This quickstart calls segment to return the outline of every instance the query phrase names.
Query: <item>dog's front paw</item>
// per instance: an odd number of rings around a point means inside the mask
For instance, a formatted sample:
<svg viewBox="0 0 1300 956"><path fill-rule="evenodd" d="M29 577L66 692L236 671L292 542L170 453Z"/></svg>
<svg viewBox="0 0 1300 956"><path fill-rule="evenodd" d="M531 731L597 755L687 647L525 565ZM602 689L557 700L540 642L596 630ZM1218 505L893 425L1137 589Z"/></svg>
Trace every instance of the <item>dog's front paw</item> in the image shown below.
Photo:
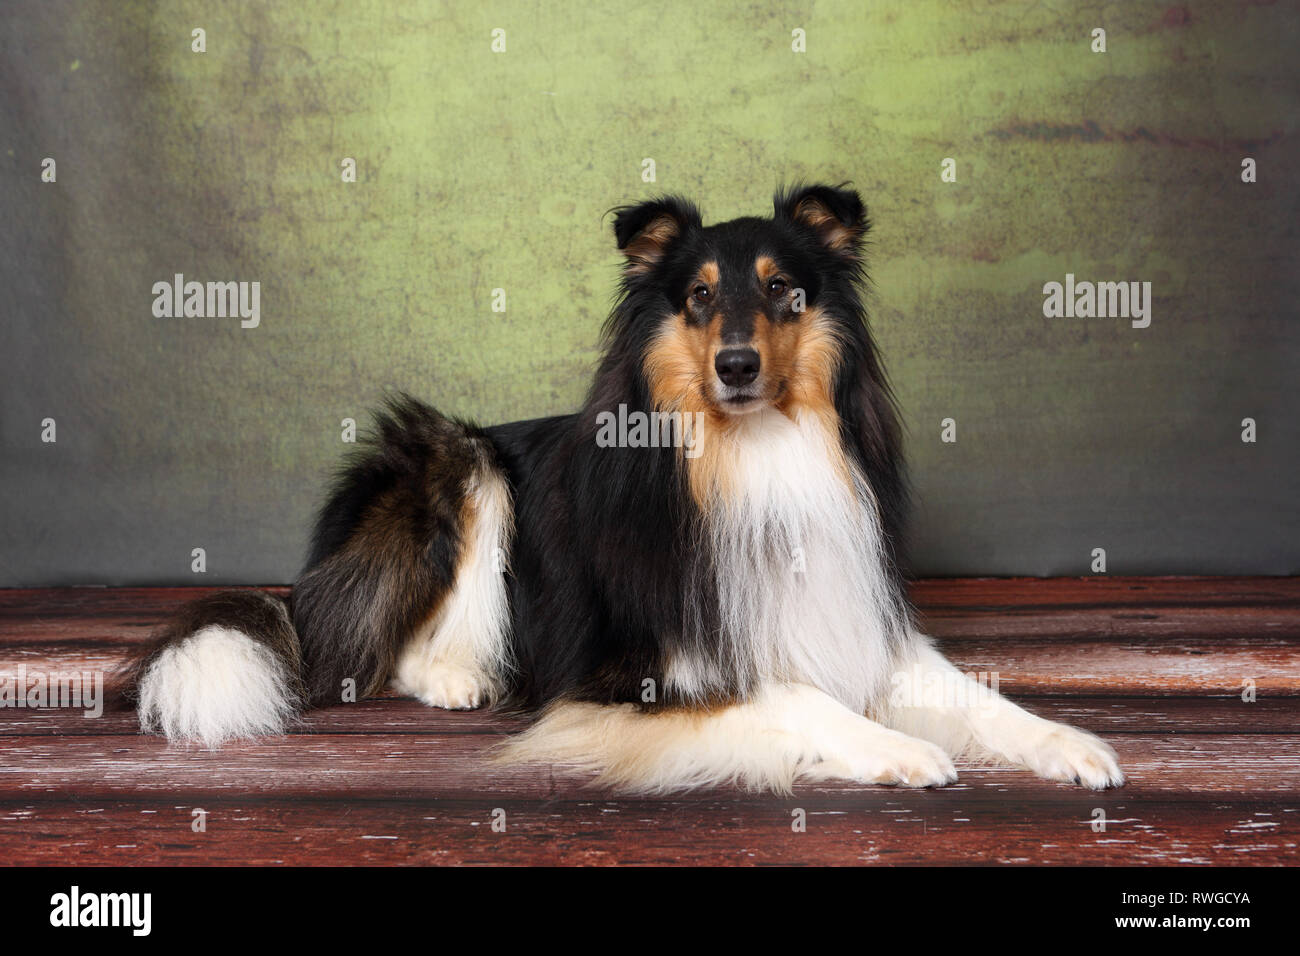
<svg viewBox="0 0 1300 956"><path fill-rule="evenodd" d="M488 682L479 672L460 665L442 662L436 662L427 666L416 676L404 673L394 684L400 692L414 696L427 705L440 708L456 710L475 709L486 703L490 695Z"/></svg>
<svg viewBox="0 0 1300 956"><path fill-rule="evenodd" d="M1024 748L1017 761L1041 777L1062 782L1076 783L1097 790L1124 785L1125 777L1118 764L1115 752L1109 745L1094 735L1065 724L1046 722L1042 734L1035 742Z"/></svg>
<svg viewBox="0 0 1300 956"><path fill-rule="evenodd" d="M850 747L839 747L830 753L822 752L823 759L809 767L802 776L815 780L842 779L862 783L900 786L918 788L941 786L957 781L957 772L949 755L940 748L926 741L901 734L892 734L887 738L872 737Z"/></svg>

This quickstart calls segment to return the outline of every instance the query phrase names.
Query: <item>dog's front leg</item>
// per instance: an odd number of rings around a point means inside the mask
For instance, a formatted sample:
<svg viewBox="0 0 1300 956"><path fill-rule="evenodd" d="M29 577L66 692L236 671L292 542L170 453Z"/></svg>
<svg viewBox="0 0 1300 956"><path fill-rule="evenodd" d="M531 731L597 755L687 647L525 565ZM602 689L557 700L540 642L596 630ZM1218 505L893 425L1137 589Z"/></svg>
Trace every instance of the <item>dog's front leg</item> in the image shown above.
<svg viewBox="0 0 1300 956"><path fill-rule="evenodd" d="M815 687L795 684L774 686L765 692L766 699L754 713L745 715L746 730L739 739L747 740L769 728L777 728L805 742L808 758L804 762L798 777L805 780L848 780L862 783L920 787L941 786L955 781L958 775L948 755L939 746L863 717Z"/></svg>
<svg viewBox="0 0 1300 956"><path fill-rule="evenodd" d="M1035 716L1003 697L996 690L959 671L936 650L926 636L915 633L905 667L896 675L888 708L881 716L887 725L905 733L934 742L950 754L1000 759L1030 770L1047 779L1079 783L1094 790L1122 785L1125 779L1112 748L1096 736L1073 727Z"/></svg>
<svg viewBox="0 0 1300 956"><path fill-rule="evenodd" d="M941 748L870 720L810 685L774 683L757 690L749 699L712 710L679 709L647 714L630 704L607 705L565 701L552 706L532 728L506 743L499 754L502 760L559 762L599 771L601 783L622 792L661 793L731 784L788 793L797 781L836 780L914 787L939 786L957 779L951 759Z"/></svg>

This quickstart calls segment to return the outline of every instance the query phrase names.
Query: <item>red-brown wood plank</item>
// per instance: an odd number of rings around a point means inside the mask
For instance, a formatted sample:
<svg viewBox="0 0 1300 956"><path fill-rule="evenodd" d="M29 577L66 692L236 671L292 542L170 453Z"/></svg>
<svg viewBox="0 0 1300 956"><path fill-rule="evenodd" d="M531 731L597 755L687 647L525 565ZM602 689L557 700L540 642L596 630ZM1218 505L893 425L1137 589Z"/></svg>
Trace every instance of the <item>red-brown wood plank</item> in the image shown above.
<svg viewBox="0 0 1300 956"><path fill-rule="evenodd" d="M1136 696L1171 695L1231 696L1241 694L1249 679L1257 694L1300 696L1300 644L1247 639L1231 641L1079 641L1065 647L1024 640L1004 639L983 641L939 641L940 649L963 671L997 676L999 689L1012 694L1055 696L1062 694ZM129 644L111 647L88 647L83 643L29 645L10 643L0 645L0 678L14 677L24 669L32 680L37 675L99 674L110 685L129 651Z"/></svg>
<svg viewBox="0 0 1300 956"><path fill-rule="evenodd" d="M15 589L0 589L0 626L12 618L22 621L37 618L90 616L95 617L139 616L139 620L147 623L186 602L218 590L212 587L124 587L116 588L92 586L86 587ZM286 586L274 585L258 588L285 597L291 590Z"/></svg>
<svg viewBox="0 0 1300 956"><path fill-rule="evenodd" d="M1145 640L1077 641L1066 645L1008 638L982 641L940 639L939 647L962 671L997 676L998 689L1009 693L1053 696L1063 694L1136 696L1155 695L1195 695L1218 696L1240 695L1250 685L1257 695L1300 695L1300 641L1280 642L1244 638L1233 640Z"/></svg>
<svg viewBox="0 0 1300 956"><path fill-rule="evenodd" d="M1098 733L1261 734L1300 733L1300 697L1260 697L1249 704L1236 697L1020 697L1014 698L1035 713L1050 719L1065 721ZM308 712L294 731L303 734L440 734L509 733L525 725L526 721L483 710L451 713L428 707L412 699L390 696ZM136 733L137 724L134 710L107 711L99 718L85 718L78 710L49 708L40 710L0 709L0 736L121 736Z"/></svg>
<svg viewBox="0 0 1300 956"><path fill-rule="evenodd" d="M1136 606L1223 607L1250 614L1255 608L1272 607L1295 609L1300 605L1300 577L1131 577L1098 575L1072 578L932 578L915 580L909 586L914 603L921 609L954 607L973 612L1030 607L1048 610L1077 606L1084 607ZM116 612L156 614L214 590L209 587L79 587L71 588L0 589L0 623L11 615L20 618L74 615L88 608L95 614ZM284 596L290 593L287 586L271 585L261 589Z"/></svg>
<svg viewBox="0 0 1300 956"><path fill-rule="evenodd" d="M263 802L246 799L192 802L182 797L160 801L0 803L0 860L66 865L224 864L419 865L805 864L862 865L1068 863L1086 865L1286 865L1295 861L1300 830L1296 814L1248 803L1200 804L1160 801L1135 805L1084 794L1047 804L1002 801L974 803L958 792L938 791L923 794L889 793L872 802L816 803L799 799L594 800L556 803L480 800ZM191 832L194 808L206 810L206 833ZM504 810L505 832L492 831L493 810ZM805 811L806 832L791 828L796 808ZM1106 815L1105 832L1093 831L1097 807Z"/></svg>
<svg viewBox="0 0 1300 956"><path fill-rule="evenodd" d="M1166 644L1140 641L1078 642L1065 648L1024 641L940 641L938 645L962 671L997 675L999 689L1014 694L1055 696L1062 694L1135 696L1170 695L1227 696L1241 694L1247 680L1253 681L1257 694L1300 696L1300 644L1286 645L1262 641L1204 642L1179 641ZM99 674L111 684L130 647L89 648L83 644L49 645L0 644L0 679L18 675L24 667L31 680L37 675Z"/></svg>
<svg viewBox="0 0 1300 956"><path fill-rule="evenodd" d="M1253 609L1272 607L1294 611L1300 604L1300 577L1178 576L1174 577L1093 575L1085 577L1031 578L932 578L916 580L909 585L912 599L919 608L961 608L970 611L1036 608L1049 611L1066 607L1098 608L1113 607L1218 607L1253 613Z"/></svg>
<svg viewBox="0 0 1300 956"><path fill-rule="evenodd" d="M1008 693L1053 696L1062 694L1139 696L1162 695L1238 696L1250 679L1258 695L1300 695L1300 640L1277 640L1269 638L1197 639L1077 640L1066 645L1006 637L986 640L939 640L939 647L963 671L998 675L999 688ZM37 675L99 674L109 685L136 640L106 641L86 639L29 643L22 638L0 639L0 678L17 676L23 668L32 679Z"/></svg>
<svg viewBox="0 0 1300 956"><path fill-rule="evenodd" d="M591 777L546 766L501 768L487 762L488 748L500 737L484 734L415 735L320 735L261 739L216 751L173 746L153 737L12 737L0 739L0 799L78 797L106 798L134 794L259 794L266 797L355 796L361 798L467 797L487 794L489 799L578 797L586 790ZM1125 795L1185 799L1200 796L1274 795L1279 799L1300 797L1300 735L1117 735L1109 737L1130 780ZM956 788L997 800L1013 790L1017 798L1074 791L1073 786L1040 780L1024 770L967 768ZM826 782L800 788L804 794L880 793L883 788Z"/></svg>

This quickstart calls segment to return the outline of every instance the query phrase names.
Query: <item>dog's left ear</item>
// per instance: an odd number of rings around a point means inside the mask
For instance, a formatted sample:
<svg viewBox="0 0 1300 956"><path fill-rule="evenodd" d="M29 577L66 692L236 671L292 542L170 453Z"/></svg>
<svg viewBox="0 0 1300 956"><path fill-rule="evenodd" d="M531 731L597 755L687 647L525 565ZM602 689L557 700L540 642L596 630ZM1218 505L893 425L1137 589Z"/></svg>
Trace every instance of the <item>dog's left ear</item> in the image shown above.
<svg viewBox="0 0 1300 956"><path fill-rule="evenodd" d="M687 232L702 225L701 213L690 201L675 196L666 196L649 201L615 209L614 231L618 247L626 257L626 272L633 276L642 275L652 270L664 256L669 246Z"/></svg>
<svg viewBox="0 0 1300 956"><path fill-rule="evenodd" d="M870 227L865 206L858 193L842 186L813 185L796 187L778 192L774 198L775 217L802 225L812 230L829 249L852 261L859 261L861 254L861 242Z"/></svg>

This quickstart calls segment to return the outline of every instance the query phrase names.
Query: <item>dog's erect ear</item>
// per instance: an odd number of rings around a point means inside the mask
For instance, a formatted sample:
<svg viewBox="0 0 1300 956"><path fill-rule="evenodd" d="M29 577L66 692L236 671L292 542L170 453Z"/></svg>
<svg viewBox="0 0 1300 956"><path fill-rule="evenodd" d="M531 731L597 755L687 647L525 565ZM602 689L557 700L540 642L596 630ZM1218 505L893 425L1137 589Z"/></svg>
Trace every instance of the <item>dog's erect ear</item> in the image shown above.
<svg viewBox="0 0 1300 956"><path fill-rule="evenodd" d="M855 191L840 186L813 185L794 187L778 192L773 200L776 217L800 224L813 230L829 249L853 261L860 259L861 242L870 227L863 201Z"/></svg>
<svg viewBox="0 0 1300 956"><path fill-rule="evenodd" d="M614 231L618 247L626 257L626 270L629 275L641 275L650 271L663 257L669 245L690 230L702 226L700 213L692 203L679 197L667 196L653 200L615 209Z"/></svg>

